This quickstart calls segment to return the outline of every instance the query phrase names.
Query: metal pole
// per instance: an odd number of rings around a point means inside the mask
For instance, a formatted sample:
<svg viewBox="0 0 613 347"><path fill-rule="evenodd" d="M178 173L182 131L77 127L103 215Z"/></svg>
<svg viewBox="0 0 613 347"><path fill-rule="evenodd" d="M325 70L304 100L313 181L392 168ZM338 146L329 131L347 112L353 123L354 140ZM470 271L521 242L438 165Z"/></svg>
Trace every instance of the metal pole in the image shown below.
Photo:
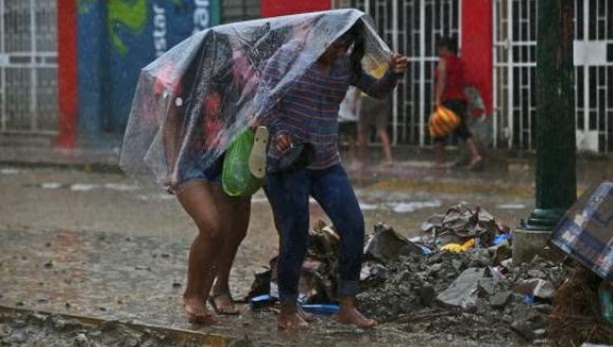
<svg viewBox="0 0 613 347"><path fill-rule="evenodd" d="M392 50L395 52L399 52L399 39L398 16L399 12L398 5L398 0L393 0L392 5L392 46L393 46ZM393 107L392 112L392 121L393 127L392 138L392 145L397 145L398 137L398 105L399 101L398 94L397 90L393 90L393 99L392 103Z"/></svg>
<svg viewBox="0 0 613 347"><path fill-rule="evenodd" d="M418 1L420 14L419 33L419 40L420 40L418 57L419 61L419 114L419 145L422 146L425 144L425 126L424 115L426 111L425 106L425 58L426 60L425 43L426 40L425 35L425 1L421 0Z"/></svg>
<svg viewBox="0 0 613 347"><path fill-rule="evenodd" d="M573 44L573 0L561 0L557 1L538 1L537 65L536 70L537 103L536 112L536 145L537 152L536 175L536 206L525 226L525 230L552 230L565 211L573 204L576 198L576 165L575 161L576 149L574 101Z"/></svg>
<svg viewBox="0 0 613 347"><path fill-rule="evenodd" d="M37 7L35 5L34 0L29 0L30 24L30 64L30 96L29 113L31 117L31 130L38 130L39 124L37 110L38 99L37 90L38 85L37 62L38 55L37 52L37 34L36 11Z"/></svg>
<svg viewBox="0 0 613 347"><path fill-rule="evenodd" d="M0 62L0 96L2 96L4 102L1 103L0 108L0 131L4 131L7 130L7 121L6 94L6 66L5 62ZM6 52L5 41L5 0L0 0L0 55L3 61L5 56L8 64L8 56Z"/></svg>

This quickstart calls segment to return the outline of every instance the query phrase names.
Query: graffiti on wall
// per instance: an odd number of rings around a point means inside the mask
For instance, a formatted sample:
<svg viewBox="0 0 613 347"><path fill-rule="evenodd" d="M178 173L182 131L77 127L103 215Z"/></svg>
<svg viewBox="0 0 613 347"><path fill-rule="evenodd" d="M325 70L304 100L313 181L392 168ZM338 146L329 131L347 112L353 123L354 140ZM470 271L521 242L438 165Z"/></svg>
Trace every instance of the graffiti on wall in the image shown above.
<svg viewBox="0 0 613 347"><path fill-rule="evenodd" d="M112 44L112 47L116 49L122 54L127 53L127 48L125 44L122 40L119 34L120 30L124 30L133 35L138 35L144 30L147 20L147 5L145 0L127 1L129 0L109 0L107 4L107 26L108 34Z"/></svg>
<svg viewBox="0 0 613 347"><path fill-rule="evenodd" d="M171 48L194 33L220 23L220 0L76 0L78 5L79 21L79 37L82 42L79 46L79 67L84 71L95 71L94 74L82 73L79 83L81 95L92 94L80 102L80 109L85 111L90 104L95 109L86 111L94 128L112 132L123 130L130 110L131 101L135 86L142 68ZM86 78L92 74L91 80Z"/></svg>

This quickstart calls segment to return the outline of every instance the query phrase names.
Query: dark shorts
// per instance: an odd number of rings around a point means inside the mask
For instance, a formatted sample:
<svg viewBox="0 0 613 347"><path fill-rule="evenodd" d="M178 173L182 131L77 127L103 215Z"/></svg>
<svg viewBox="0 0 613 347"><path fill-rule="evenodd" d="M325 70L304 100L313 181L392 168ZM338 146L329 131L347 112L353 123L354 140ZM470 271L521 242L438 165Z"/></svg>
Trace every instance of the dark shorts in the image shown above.
<svg viewBox="0 0 613 347"><path fill-rule="evenodd" d="M378 130L384 130L387 128L389 112L391 103L391 98L378 99L367 96L362 98L359 118L358 131L363 132L369 131L370 128L374 126Z"/></svg>
<svg viewBox="0 0 613 347"><path fill-rule="evenodd" d="M467 126L466 113L467 115L467 105L466 101L462 100L449 100L442 103L446 107L459 116L460 120L460 124L452 133L462 140L465 141L472 137L472 133L470 131ZM443 136L444 137L434 137L433 140L435 142L445 142L447 137Z"/></svg>
<svg viewBox="0 0 613 347"><path fill-rule="evenodd" d="M223 154L207 167L205 167L202 157L203 153L202 151L191 151L184 156L179 167L179 181L177 187L177 191L182 186L191 181L205 181L217 185L221 185L221 178L223 166L223 163L225 155Z"/></svg>
<svg viewBox="0 0 613 347"><path fill-rule="evenodd" d="M339 122L339 132L340 136L344 136L355 137L357 134L357 122L355 121L342 121L344 122Z"/></svg>

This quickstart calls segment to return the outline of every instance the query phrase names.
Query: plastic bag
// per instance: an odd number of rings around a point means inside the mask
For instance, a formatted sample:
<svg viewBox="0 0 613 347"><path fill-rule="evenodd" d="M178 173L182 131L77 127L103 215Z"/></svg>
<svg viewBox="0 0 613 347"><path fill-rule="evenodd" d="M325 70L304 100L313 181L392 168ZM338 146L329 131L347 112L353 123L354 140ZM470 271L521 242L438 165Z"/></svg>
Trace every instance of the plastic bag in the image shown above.
<svg viewBox="0 0 613 347"><path fill-rule="evenodd" d="M222 173L222 186L225 192L231 196L244 196L254 194L263 184L263 180L253 176L249 170L249 157L253 146L254 136L252 130L246 130L237 136L231 144L225 155Z"/></svg>

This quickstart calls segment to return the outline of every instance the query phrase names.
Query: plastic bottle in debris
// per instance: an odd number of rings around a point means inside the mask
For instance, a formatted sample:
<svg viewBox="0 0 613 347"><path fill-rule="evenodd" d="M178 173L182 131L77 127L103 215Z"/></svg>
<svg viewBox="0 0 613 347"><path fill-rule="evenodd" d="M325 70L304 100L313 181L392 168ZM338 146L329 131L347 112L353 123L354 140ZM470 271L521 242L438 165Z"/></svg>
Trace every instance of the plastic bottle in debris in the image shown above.
<svg viewBox="0 0 613 347"><path fill-rule="evenodd" d="M608 282L603 280L600 285L598 289L599 299L603 318L609 322L609 323L613 323L613 288L612 284Z"/></svg>

